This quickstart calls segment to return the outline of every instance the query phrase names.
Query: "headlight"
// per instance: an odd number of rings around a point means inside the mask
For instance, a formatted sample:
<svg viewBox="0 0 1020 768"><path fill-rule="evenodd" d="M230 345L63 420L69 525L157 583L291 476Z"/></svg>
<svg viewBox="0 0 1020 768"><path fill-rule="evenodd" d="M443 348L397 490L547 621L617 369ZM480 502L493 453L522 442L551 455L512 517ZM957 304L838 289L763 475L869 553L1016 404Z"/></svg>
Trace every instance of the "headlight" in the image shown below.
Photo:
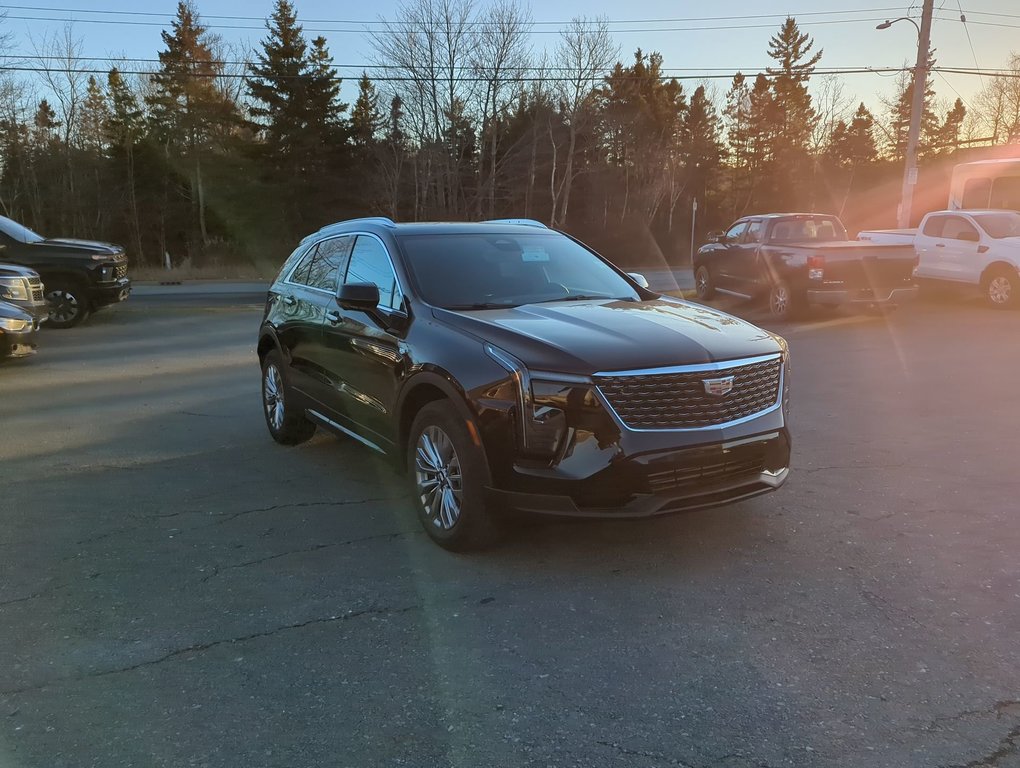
<svg viewBox="0 0 1020 768"><path fill-rule="evenodd" d="M26 330L32 326L32 322L28 320L24 320L13 318L8 318L0 317L0 329L13 332L18 332Z"/></svg>
<svg viewBox="0 0 1020 768"><path fill-rule="evenodd" d="M100 267L100 281L107 282L113 280L116 272L116 266L107 264Z"/></svg>
<svg viewBox="0 0 1020 768"><path fill-rule="evenodd" d="M531 372L518 360L504 351L490 344L485 344L485 351L512 375L517 390L518 438L522 455L534 458L555 459L563 455L574 430L585 430L594 433L601 442L611 442L618 437L618 430L596 396L591 382L584 377L555 373Z"/></svg>
<svg viewBox="0 0 1020 768"><path fill-rule="evenodd" d="M4 277L0 279L0 298L12 300L28 300L30 296L29 289L27 283L23 278L17 277Z"/></svg>

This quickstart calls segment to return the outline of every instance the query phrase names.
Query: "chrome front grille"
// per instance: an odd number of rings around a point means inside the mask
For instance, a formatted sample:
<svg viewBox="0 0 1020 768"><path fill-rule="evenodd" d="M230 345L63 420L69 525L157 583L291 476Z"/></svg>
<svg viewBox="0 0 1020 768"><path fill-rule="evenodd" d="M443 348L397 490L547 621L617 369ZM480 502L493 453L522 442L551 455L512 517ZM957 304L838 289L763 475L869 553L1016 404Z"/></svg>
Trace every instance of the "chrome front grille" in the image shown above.
<svg viewBox="0 0 1020 768"><path fill-rule="evenodd" d="M34 302L38 302L42 301L44 297L43 290L43 284L41 278L37 276L33 276L28 278L31 296Z"/></svg>
<svg viewBox="0 0 1020 768"><path fill-rule="evenodd" d="M116 268L115 275L118 280L119 279L126 277L128 269L127 261L116 264Z"/></svg>
<svg viewBox="0 0 1020 768"><path fill-rule="evenodd" d="M749 417L775 406L779 402L782 365L781 358L777 355L767 359L729 366L723 365L684 368L679 371L603 374L594 377L597 387L627 428L645 430L668 429L697 429L721 425ZM732 389L724 395L709 394L705 381L733 376Z"/></svg>

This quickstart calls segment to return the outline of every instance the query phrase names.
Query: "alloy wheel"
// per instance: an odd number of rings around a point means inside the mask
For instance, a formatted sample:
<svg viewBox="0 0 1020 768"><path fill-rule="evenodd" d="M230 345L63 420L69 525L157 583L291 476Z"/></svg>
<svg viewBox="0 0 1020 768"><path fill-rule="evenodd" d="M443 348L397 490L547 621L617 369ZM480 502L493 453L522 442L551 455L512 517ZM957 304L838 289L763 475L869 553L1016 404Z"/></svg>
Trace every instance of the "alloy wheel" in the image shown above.
<svg viewBox="0 0 1020 768"><path fill-rule="evenodd" d="M788 288L781 284L774 287L771 293L770 300L770 307L772 314L778 317L783 317L788 313L789 309L790 300Z"/></svg>
<svg viewBox="0 0 1020 768"><path fill-rule="evenodd" d="M81 306L76 296L67 290L53 290L46 295L50 319L57 323L67 323L74 320L81 313Z"/></svg>
<svg viewBox="0 0 1020 768"><path fill-rule="evenodd" d="M1012 291L1012 284L1008 277L1003 275L999 275L992 278L988 285L988 298L993 304L1002 305L1009 303L1011 299Z"/></svg>
<svg viewBox="0 0 1020 768"><path fill-rule="evenodd" d="M270 364L266 369L263 380L263 396L267 419L275 431L280 431L283 427L285 414L284 409L284 396L281 376L276 364Z"/></svg>
<svg viewBox="0 0 1020 768"><path fill-rule="evenodd" d="M703 267L698 269L695 278L695 285L697 296L703 298L708 294L709 280L707 270Z"/></svg>
<svg viewBox="0 0 1020 768"><path fill-rule="evenodd" d="M463 492L462 471L460 461L450 437L439 426L429 425L421 434L417 442L415 464L415 482L421 504L431 523L438 528L445 530L453 529L460 517Z"/></svg>

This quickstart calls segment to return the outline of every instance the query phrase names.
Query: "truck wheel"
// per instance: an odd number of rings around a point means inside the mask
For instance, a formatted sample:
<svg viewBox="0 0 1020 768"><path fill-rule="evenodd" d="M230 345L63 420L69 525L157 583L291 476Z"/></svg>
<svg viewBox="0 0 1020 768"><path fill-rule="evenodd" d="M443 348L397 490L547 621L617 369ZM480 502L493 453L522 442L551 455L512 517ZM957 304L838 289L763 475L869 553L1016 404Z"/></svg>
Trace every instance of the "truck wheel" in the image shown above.
<svg viewBox="0 0 1020 768"><path fill-rule="evenodd" d="M796 295L785 282L780 281L772 284L769 295L769 306L770 314L776 319L786 320L794 318L801 309L801 303Z"/></svg>
<svg viewBox="0 0 1020 768"><path fill-rule="evenodd" d="M306 441L311 438L316 429L316 425L307 419L300 410L292 407L292 399L285 379L283 362L278 352L274 350L265 356L262 365L262 396L266 423L271 435L276 442L285 445L295 445Z"/></svg>
<svg viewBox="0 0 1020 768"><path fill-rule="evenodd" d="M464 419L449 401L439 400L426 404L416 415L410 430L407 447L407 463L413 506L421 524L431 539L441 547L454 551L466 551L491 545L498 539L500 531L490 509L486 506L485 489L491 481L484 449L473 441Z"/></svg>
<svg viewBox="0 0 1020 768"><path fill-rule="evenodd" d="M47 285L47 291L45 297L49 308L47 326L54 328L71 328L81 323L89 316L91 309L84 287L79 283L71 281L58 281Z"/></svg>
<svg viewBox="0 0 1020 768"><path fill-rule="evenodd" d="M984 282L984 291L986 299L993 308L1004 309L1016 306L1020 289L1020 284L1017 273L1004 268L999 268L988 275Z"/></svg>
<svg viewBox="0 0 1020 768"><path fill-rule="evenodd" d="M707 266L703 265L696 270L694 278L696 294L698 299L703 300L711 299L715 294L715 289L710 272Z"/></svg>

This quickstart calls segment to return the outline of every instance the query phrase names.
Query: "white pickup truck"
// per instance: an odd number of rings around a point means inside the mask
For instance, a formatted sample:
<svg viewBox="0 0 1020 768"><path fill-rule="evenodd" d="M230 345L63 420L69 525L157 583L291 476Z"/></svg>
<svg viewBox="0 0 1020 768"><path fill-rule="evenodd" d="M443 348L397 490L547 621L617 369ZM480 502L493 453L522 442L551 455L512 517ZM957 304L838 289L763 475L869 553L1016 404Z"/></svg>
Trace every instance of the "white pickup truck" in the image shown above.
<svg viewBox="0 0 1020 768"><path fill-rule="evenodd" d="M914 273L923 287L927 280L977 288L993 307L1003 308L1020 305L1020 213L1009 210L946 210L926 214L917 230L861 231L858 236L860 240L890 245L913 243L919 261Z"/></svg>

